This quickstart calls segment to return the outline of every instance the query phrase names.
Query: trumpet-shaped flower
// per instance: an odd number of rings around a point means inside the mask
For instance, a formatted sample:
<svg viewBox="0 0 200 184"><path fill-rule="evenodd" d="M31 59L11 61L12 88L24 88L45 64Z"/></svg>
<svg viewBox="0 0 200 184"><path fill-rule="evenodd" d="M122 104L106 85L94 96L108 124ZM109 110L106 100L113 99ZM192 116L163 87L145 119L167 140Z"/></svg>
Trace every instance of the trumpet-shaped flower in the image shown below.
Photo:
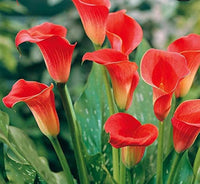
<svg viewBox="0 0 200 184"><path fill-rule="evenodd" d="M190 147L191 147L199 133L200 133L200 100L198 99L194 100L189 100L184 102L180 104L176 110L172 119L173 131L173 139L175 150L179 153L184 151Z"/></svg>
<svg viewBox="0 0 200 184"><path fill-rule="evenodd" d="M13 85L12 89L9 94L5 97L3 99L4 104L9 108L12 108L16 103L21 102L25 102L32 112L39 127L43 134L47 136L51 135L52 136L56 136L59 132L60 131L59 126L59 121L55 107L54 93L52 92L53 85L52 83L49 87L44 84L32 81L26 81L22 79L20 80L19 80Z"/></svg>
<svg viewBox="0 0 200 184"><path fill-rule="evenodd" d="M112 48L122 52L128 55L139 45L142 40L143 34L142 28L140 26L133 18L125 14L126 11L125 10L122 10L112 13L109 14L107 24L107 33L106 33L109 40Z"/></svg>
<svg viewBox="0 0 200 184"><path fill-rule="evenodd" d="M172 95L181 79L183 79L189 72L185 58L181 54L153 49L149 49L144 55L141 62L141 75L142 77L145 82L153 87L153 94L154 112L158 120L163 121L167 116L169 112L171 107Z"/></svg>
<svg viewBox="0 0 200 184"><path fill-rule="evenodd" d="M189 100L182 103L178 106L171 121L172 121L173 131L173 138L174 146L175 150L179 153L184 151L190 147L191 147L194 142L200 131L200 101L199 99L197 100Z"/></svg>
<svg viewBox="0 0 200 184"><path fill-rule="evenodd" d="M78 11L83 25L85 31L87 35L94 44L98 45L102 45L102 44L104 41L106 33L106 23L109 12L110 5L110 1L108 0L72 0Z"/></svg>
<svg viewBox="0 0 200 184"><path fill-rule="evenodd" d="M34 27L27 30L21 30L17 35L15 41L16 46L18 47L21 43L26 42L36 43L40 49L43 55L47 69L51 77L57 82L62 83L66 83L68 79L70 71L71 65L72 55L76 44L72 45L65 38L67 31L65 27L46 22L40 25Z"/></svg>
<svg viewBox="0 0 200 184"><path fill-rule="evenodd" d="M117 104L120 109L125 109L127 110L130 106L132 101L133 93L138 84L139 80L139 76L137 71L137 67L136 63L128 61L128 56L116 50L112 49L103 49L89 53L90 52L86 53L83 57L83 61L86 60L91 60L99 64L100 64L104 65L107 69L110 75L112 83L114 94L115 100Z"/></svg>
<svg viewBox="0 0 200 184"><path fill-rule="evenodd" d="M181 80L175 92L176 97L182 97L186 95L190 89L194 79L196 73L199 67L200 63L200 35L194 34L189 34L189 35L182 37L176 40L169 45L168 50L168 51L177 52L185 56L189 70L190 70L190 74L185 77L185 78Z"/></svg>
<svg viewBox="0 0 200 184"><path fill-rule="evenodd" d="M132 116L128 114L124 113L118 113L109 117L105 124L105 131L110 134L110 138L109 142L113 147L118 148L122 148L122 158L123 162L127 167L131 167L137 164L142 158L146 147L153 143L156 139L158 135L158 131L157 127L151 124L147 124L143 125L136 119Z"/></svg>

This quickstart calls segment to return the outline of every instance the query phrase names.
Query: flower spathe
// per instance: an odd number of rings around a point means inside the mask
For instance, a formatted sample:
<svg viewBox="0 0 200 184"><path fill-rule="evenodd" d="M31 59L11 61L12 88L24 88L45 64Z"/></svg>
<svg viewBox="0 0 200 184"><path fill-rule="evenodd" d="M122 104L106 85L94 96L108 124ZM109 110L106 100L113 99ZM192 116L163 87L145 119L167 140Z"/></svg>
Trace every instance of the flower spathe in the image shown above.
<svg viewBox="0 0 200 184"><path fill-rule="evenodd" d="M178 153L182 152L191 147L199 133L200 133L200 100L198 99L194 100L189 100L182 103L178 106L171 121L172 121L173 129L173 137L174 147L177 153L178 151Z"/></svg>
<svg viewBox="0 0 200 184"><path fill-rule="evenodd" d="M119 51L112 49L102 49L100 50L86 53L83 57L83 61L86 60L91 60L99 64L100 64L104 65L107 69L110 75L112 83L115 100L117 104L120 109L125 109L127 110L130 106L132 101L133 93L138 84L139 80L139 76L137 70L137 63L128 61L128 56Z"/></svg>
<svg viewBox="0 0 200 184"><path fill-rule="evenodd" d="M149 49L144 55L141 62L141 75L143 79L145 82L153 87L153 94L154 112L158 120L163 121L167 116L169 112L171 107L172 95L181 79L182 79L189 73L189 69L188 69L185 57L178 53L170 52L154 49Z"/></svg>
<svg viewBox="0 0 200 184"><path fill-rule="evenodd" d="M83 25L85 31L87 35L94 44L98 45L102 45L102 44L104 41L106 33L106 23L109 12L110 5L110 1L108 0L72 0L78 11Z"/></svg>
<svg viewBox="0 0 200 184"><path fill-rule="evenodd" d="M69 42L65 37L67 33L67 29L65 27L51 23L46 22L44 23L36 26L27 30L21 30L17 35L15 41L15 43L17 47L24 42L27 42L36 43L40 49L43 55L47 69L50 75L53 79L54 80L59 83L66 83L68 80L70 72L72 57L73 53L76 43L72 45Z"/></svg>
<svg viewBox="0 0 200 184"><path fill-rule="evenodd" d="M186 95L190 89L197 71L199 67L200 63L200 35L194 34L189 34L189 35L182 37L176 40L169 45L168 50L169 51L173 52L177 52L183 55L186 59L188 67L190 71L190 74L180 81L180 83L177 87L176 91L175 92L176 97L182 97Z"/></svg>
<svg viewBox="0 0 200 184"><path fill-rule="evenodd" d="M9 94L5 97L3 98L3 102L8 108L12 108L16 103L21 102L25 102L32 112L39 127L43 134L47 136L57 136L60 130L59 125L59 121L55 106L54 94L52 90L53 89L53 85L52 83L49 87L44 84L32 81L26 81L22 79L20 79L13 85L12 89Z"/></svg>
<svg viewBox="0 0 200 184"><path fill-rule="evenodd" d="M114 147L117 148L122 148L122 151L123 161L126 166L131 167L138 163L142 158L145 150L145 147L148 146L153 143L156 139L158 135L158 131L157 127L151 124L148 124L142 125L137 119L130 115L126 113L118 113L113 115L108 118L105 124L105 129L106 133L109 133L110 137L109 143Z"/></svg>
<svg viewBox="0 0 200 184"><path fill-rule="evenodd" d="M131 17L125 14L126 12L126 10L121 10L113 13L109 13L106 30L107 31L106 34L110 42L112 48L122 52L127 55L129 55L140 43L142 41L143 33L141 26Z"/></svg>

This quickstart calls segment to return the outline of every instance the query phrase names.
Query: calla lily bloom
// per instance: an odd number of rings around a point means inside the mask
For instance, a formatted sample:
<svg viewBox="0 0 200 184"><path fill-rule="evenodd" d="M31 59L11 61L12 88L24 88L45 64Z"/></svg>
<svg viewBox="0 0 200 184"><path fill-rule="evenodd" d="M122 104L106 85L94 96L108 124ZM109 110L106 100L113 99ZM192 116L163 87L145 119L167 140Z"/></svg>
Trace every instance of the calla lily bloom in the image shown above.
<svg viewBox="0 0 200 184"><path fill-rule="evenodd" d="M199 133L200 133L200 100L198 99L194 100L189 100L184 102L180 104L176 110L172 119L173 131L173 139L175 150L179 153L184 151L190 147L191 147Z"/></svg>
<svg viewBox="0 0 200 184"><path fill-rule="evenodd" d="M172 52L163 51L154 49L149 49L144 55L141 62L141 75L143 79L145 82L153 87L153 94L154 112L158 120L163 121L167 116L169 112L171 107L172 95L181 79L183 79L189 72L185 58L185 57L180 54Z"/></svg>
<svg viewBox="0 0 200 184"><path fill-rule="evenodd" d="M99 64L100 64L104 65L107 69L110 75L112 83L114 94L115 100L117 104L120 109L125 109L127 110L130 106L132 101L133 93L138 84L139 80L139 76L137 70L137 63L128 61L128 56L120 52L113 49L102 49L100 50L86 53L83 57L83 61L86 60L91 60Z"/></svg>
<svg viewBox="0 0 200 184"><path fill-rule="evenodd" d="M109 12L110 5L110 1L108 0L72 0L78 11L83 25L85 31L87 35L94 44L98 45L102 45L102 44L104 41L106 33L106 23Z"/></svg>
<svg viewBox="0 0 200 184"><path fill-rule="evenodd" d="M118 113L109 117L105 124L105 131L110 134L110 138L109 142L113 147L118 148L122 148L122 159L124 164L129 168L137 164L142 158L145 151L145 148L153 143L156 139L158 135L158 131L157 127L151 124L149 124L141 125L141 124L137 119L130 115L125 113Z"/></svg>
<svg viewBox="0 0 200 184"><path fill-rule="evenodd" d="M13 85L12 89L9 94L5 97L3 98L3 102L8 108L12 108L16 103L21 102L25 102L32 112L39 127L43 134L47 136L56 136L59 132L60 131L59 126L59 121L55 106L54 94L52 90L53 86L53 84L52 83L49 87L44 84L32 81L26 81L22 79L20 79Z"/></svg>
<svg viewBox="0 0 200 184"><path fill-rule="evenodd" d="M190 74L185 77L179 84L175 92L176 97L182 97L186 95L190 89L197 71L199 67L200 63L200 35L194 34L190 34L187 36L185 36L178 39L171 43L168 48L168 51L177 52L181 54L186 57L188 67L190 70Z"/></svg>
<svg viewBox="0 0 200 184"><path fill-rule="evenodd" d="M17 35L15 41L16 46L18 47L21 43L26 42L36 43L40 49L43 55L47 69L50 75L53 79L54 80L59 83L66 83L68 79L70 71L71 65L72 55L76 44L72 45L65 38L67 31L65 27L46 22L40 25L34 27L27 30L21 30Z"/></svg>
<svg viewBox="0 0 200 184"><path fill-rule="evenodd" d="M126 10L122 10L112 13L109 14L107 24L107 33L106 33L109 40L112 48L122 52L128 55L139 45L142 40L143 34L142 28L140 26L133 18L125 14Z"/></svg>

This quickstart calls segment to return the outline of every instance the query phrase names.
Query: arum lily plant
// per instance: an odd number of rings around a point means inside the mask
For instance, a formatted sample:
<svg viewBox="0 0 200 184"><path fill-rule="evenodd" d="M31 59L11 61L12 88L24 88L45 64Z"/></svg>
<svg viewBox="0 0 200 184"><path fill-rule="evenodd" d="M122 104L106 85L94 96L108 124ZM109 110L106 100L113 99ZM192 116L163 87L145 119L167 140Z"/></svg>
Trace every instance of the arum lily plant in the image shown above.
<svg viewBox="0 0 200 184"><path fill-rule="evenodd" d="M8 117L5 112L0 112L0 139L12 152L20 165L29 165L36 174L32 178L32 183L65 184L73 184L77 183L86 184L94 183L119 184L155 184L175 184L180 183L195 184L200 183L200 150L198 140L198 136L200 132L200 99L191 99L180 103L180 98L188 93L192 85L200 63L200 35L192 33L177 39L168 46L167 50L161 50L149 47L143 36L143 31L139 23L123 9L118 11L110 12L111 4L109 0L72 0L82 22L84 31L94 46L94 50L85 52L82 56L82 61L75 61L83 65L87 62L92 61L92 69L85 88L77 101L73 102L68 87L68 81L70 74L74 51L77 43L71 44L67 39L67 29L62 25L46 22L18 32L15 41L16 47L19 51L23 42L31 42L39 47L48 72L52 80L50 85L26 79L16 80L8 94L2 100L6 108L13 108L17 102L24 102L30 109L40 130L48 139L52 145L58 158L61 168L59 173L53 172L50 168L47 160L40 157L32 140L19 128L8 125ZM62 104L66 117L66 123L70 133L69 137L75 160L75 166L71 166L71 161L63 150L64 145L60 146L59 137L60 133L65 134L60 127L59 115L55 101L58 98ZM24 183L31 183L28 174L23 179ZM191 152L189 155L190 148L194 148L192 154L194 159L189 159ZM7 174L7 181L15 183ZM26 147L22 142L26 140ZM54 84L56 87L53 92ZM74 167L77 174L73 171Z"/></svg>

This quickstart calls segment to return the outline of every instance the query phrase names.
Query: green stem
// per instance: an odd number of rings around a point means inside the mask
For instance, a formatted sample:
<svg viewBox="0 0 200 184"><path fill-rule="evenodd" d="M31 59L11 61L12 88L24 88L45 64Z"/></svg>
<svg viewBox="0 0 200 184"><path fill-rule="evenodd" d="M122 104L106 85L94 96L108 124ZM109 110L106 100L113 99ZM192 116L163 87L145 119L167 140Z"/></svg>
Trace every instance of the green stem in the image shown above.
<svg viewBox="0 0 200 184"><path fill-rule="evenodd" d="M108 77L107 72L104 66L101 66L102 71L104 79L104 83L106 88L107 97L108 101L109 111L110 115L114 114L115 113L115 109L114 104L112 93L110 86ZM113 147L112 148L112 153L113 169L113 177L116 182L119 182L119 150Z"/></svg>
<svg viewBox="0 0 200 184"><path fill-rule="evenodd" d="M113 177L116 182L120 181L119 180L119 161L120 163L119 154L119 150L113 147L112 148L112 153L113 167Z"/></svg>
<svg viewBox="0 0 200 184"><path fill-rule="evenodd" d="M64 171L67 181L68 184L74 184L73 178L69 167L66 159L61 147L59 142L57 138L58 137L54 137L50 136L48 137L55 150L61 165Z"/></svg>
<svg viewBox="0 0 200 184"><path fill-rule="evenodd" d="M74 148L75 157L78 169L78 172L81 184L89 184L88 175L86 166L82 151L82 146L81 141L82 139L79 126L77 122L76 116L74 110L69 92L66 85L62 83L57 83L57 87L61 97L63 105L65 111L69 126L72 140Z"/></svg>
<svg viewBox="0 0 200 184"><path fill-rule="evenodd" d="M198 149L194 163L193 170L195 176L195 178L200 167L200 146L199 149Z"/></svg>
<svg viewBox="0 0 200 184"><path fill-rule="evenodd" d="M168 179L167 184L172 184L173 182L174 177L176 172L176 170L178 163L180 160L183 154L184 153L176 153L176 156L174 160L171 168L170 171Z"/></svg>
<svg viewBox="0 0 200 184"><path fill-rule="evenodd" d="M164 125L163 121L160 121L159 124L159 129L158 144L157 159L157 171L156 184L163 184L163 139L164 129Z"/></svg>
<svg viewBox="0 0 200 184"><path fill-rule="evenodd" d="M120 182L118 183L122 184L126 184L126 168L122 161L122 160L121 158L120 165Z"/></svg>

